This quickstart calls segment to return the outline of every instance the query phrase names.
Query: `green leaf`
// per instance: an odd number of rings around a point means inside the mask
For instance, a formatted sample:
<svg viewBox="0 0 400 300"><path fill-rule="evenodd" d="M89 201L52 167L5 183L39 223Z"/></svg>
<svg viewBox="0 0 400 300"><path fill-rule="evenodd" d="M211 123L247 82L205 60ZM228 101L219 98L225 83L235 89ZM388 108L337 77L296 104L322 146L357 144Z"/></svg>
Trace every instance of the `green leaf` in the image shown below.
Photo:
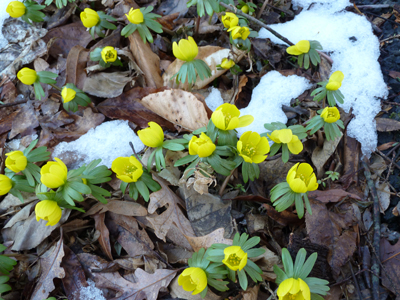
<svg viewBox="0 0 400 300"><path fill-rule="evenodd" d="M304 54L304 68L307 70L309 68L310 64L310 57L308 53Z"/></svg>
<svg viewBox="0 0 400 300"><path fill-rule="evenodd" d="M2 255L0 255L0 272L6 275L10 274L9 273L13 268L13 266L17 264L17 261L14 260L6 256Z"/></svg>
<svg viewBox="0 0 400 300"><path fill-rule="evenodd" d="M174 167L176 167L187 164L193 161L197 158L199 157L196 155L186 155L188 156L183 157L175 162Z"/></svg>
<svg viewBox="0 0 400 300"><path fill-rule="evenodd" d="M239 283L242 289L245 291L247 290L248 282L246 274L244 270L239 270L241 271L237 271L238 275Z"/></svg>
<svg viewBox="0 0 400 300"><path fill-rule="evenodd" d="M249 239L244 243L244 244L242 248L245 252L246 251L255 246L259 244L260 240L260 237L253 237Z"/></svg>
<svg viewBox="0 0 400 300"><path fill-rule="evenodd" d="M304 264L307 252L306 251L304 248L301 248L298 252L296 256L296 258L294 266L294 276L295 278L299 278L299 275Z"/></svg>
<svg viewBox="0 0 400 300"><path fill-rule="evenodd" d="M282 264L283 262L285 272L288 277L293 277L293 262L291 256L289 252L286 248L283 248L282 251Z"/></svg>
<svg viewBox="0 0 400 300"><path fill-rule="evenodd" d="M271 146L270 151L270 155L269 155L270 157L275 155L278 152L282 145L281 143L275 143Z"/></svg>
<svg viewBox="0 0 400 300"><path fill-rule="evenodd" d="M279 284L288 278L288 277L283 270L282 270L276 265L274 265L273 268L274 272L277 276L276 280L275 281L276 284Z"/></svg>
<svg viewBox="0 0 400 300"><path fill-rule="evenodd" d="M312 253L307 260L303 265L301 269L298 274L298 277L303 279L304 280L309 274L311 272L314 265L318 256L318 254L316 253Z"/></svg>
<svg viewBox="0 0 400 300"><path fill-rule="evenodd" d="M74 182L69 182L69 187L75 190L80 193L85 194L89 194L91 193L91 189L85 184L80 182L72 181Z"/></svg>
<svg viewBox="0 0 400 300"><path fill-rule="evenodd" d="M246 272L251 278L254 282L261 281L262 281L262 278L260 274L255 270L247 265L244 268L244 269Z"/></svg>
<svg viewBox="0 0 400 300"><path fill-rule="evenodd" d="M297 212L297 213L300 220L304 215L304 204L302 198L302 194L298 193L295 193L295 204Z"/></svg>
<svg viewBox="0 0 400 300"><path fill-rule="evenodd" d="M136 183L134 182L129 184L129 196L135 200L139 199L138 198L138 194L139 196L138 190L136 186Z"/></svg>
<svg viewBox="0 0 400 300"><path fill-rule="evenodd" d="M149 200L149 190L143 181L140 180L136 182L136 185L137 189L147 203Z"/></svg>
<svg viewBox="0 0 400 300"><path fill-rule="evenodd" d="M162 147L169 150L174 151L181 151L185 150L185 146L181 144L177 143L173 143L173 141L168 141L164 142ZM169 142L171 143L166 143Z"/></svg>
<svg viewBox="0 0 400 300"><path fill-rule="evenodd" d="M150 174L144 172L141 177L141 179L152 192L155 192L161 189L161 187L158 182L157 182L152 178Z"/></svg>
<svg viewBox="0 0 400 300"><path fill-rule="evenodd" d="M245 251L248 253L248 257L250 258L259 256L265 253L266 250L262 248L256 248L252 249Z"/></svg>
<svg viewBox="0 0 400 300"><path fill-rule="evenodd" d="M288 162L289 158L289 152L287 144L282 144L282 160L284 163Z"/></svg>

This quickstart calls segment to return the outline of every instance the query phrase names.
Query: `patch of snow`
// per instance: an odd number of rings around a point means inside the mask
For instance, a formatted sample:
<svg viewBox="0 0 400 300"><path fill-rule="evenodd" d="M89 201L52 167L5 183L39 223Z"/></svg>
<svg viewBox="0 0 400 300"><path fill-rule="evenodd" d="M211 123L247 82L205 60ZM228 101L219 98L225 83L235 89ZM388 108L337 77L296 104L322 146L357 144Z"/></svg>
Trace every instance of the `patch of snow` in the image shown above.
<svg viewBox="0 0 400 300"><path fill-rule="evenodd" d="M328 10L336 12L346 8L347 6L351 6L352 4L348 1L350 0L333 0L335 1L329 0L292 0L293 8L297 9L299 6L305 8L303 9L308 9L313 4L313 8L318 7L323 5L323 8L325 11Z"/></svg>
<svg viewBox="0 0 400 300"><path fill-rule="evenodd" d="M380 110L380 102L378 97L385 98L388 94L387 87L384 81L378 60L380 54L378 38L373 34L371 26L364 16L360 16L350 12L332 12L332 5L315 5L308 11L303 11L292 21L281 24L271 25L271 27L294 43L303 40L316 40L320 42L325 52L329 52L333 61L332 72L339 70L344 73L344 79L340 89L345 97L343 105L338 104L348 113L352 107L355 118L348 124L348 135L356 139L361 143L363 154L369 156L377 146L377 140L376 125L374 119L376 115ZM259 38L269 38L276 44L286 44L262 28L259 33ZM333 1L329 0L317 0L318 3L336 3L333 8L340 9L345 7L344 0ZM306 6L313 0L296 0L297 4ZM271 88L270 84L265 84L266 88Z"/></svg>
<svg viewBox="0 0 400 300"><path fill-rule="evenodd" d="M86 281L88 282L88 286L86 287L81 287L79 291L80 299L81 300L106 300L106 299L103 295L102 291L95 286L95 282L93 280L89 279Z"/></svg>
<svg viewBox="0 0 400 300"><path fill-rule="evenodd" d="M248 126L236 129L240 135L247 131L255 131L259 133L267 132L264 126L265 123L280 122L285 124L287 122L287 118L285 114L282 110L282 105L290 106L291 99L295 98L311 87L312 85L306 78L295 75L285 77L276 71L271 71L262 77L260 83L254 88L249 105L245 108L240 110L242 115L252 115L254 118L254 122Z"/></svg>
<svg viewBox="0 0 400 300"><path fill-rule="evenodd" d="M6 10L7 7L10 2L14 1L16 0L1 0L0 3L0 49L4 48L8 43L8 42L4 37L1 30L3 26L4 21L9 17L10 17Z"/></svg>
<svg viewBox="0 0 400 300"><path fill-rule="evenodd" d="M54 149L52 156L68 161L73 163L66 163L69 168L73 169L89 163L93 160L100 158L102 159L100 165L104 165L110 168L113 160L118 157L131 156L132 152L129 142L133 144L136 152L139 152L144 149L144 145L136 134L129 126L128 121L118 120L105 122L95 128L90 129L87 133L76 140L71 142L60 142Z"/></svg>
<svg viewBox="0 0 400 300"><path fill-rule="evenodd" d="M212 87L211 89L211 93L206 97L205 101L208 107L213 111L217 108L224 103L223 99L219 90L219 89Z"/></svg>

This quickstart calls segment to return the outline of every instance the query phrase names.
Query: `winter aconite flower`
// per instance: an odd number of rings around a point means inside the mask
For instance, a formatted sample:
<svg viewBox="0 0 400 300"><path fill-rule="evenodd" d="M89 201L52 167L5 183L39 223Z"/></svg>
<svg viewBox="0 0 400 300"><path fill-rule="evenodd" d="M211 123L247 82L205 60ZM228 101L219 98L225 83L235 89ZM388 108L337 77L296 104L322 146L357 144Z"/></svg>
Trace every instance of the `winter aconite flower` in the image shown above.
<svg viewBox="0 0 400 300"><path fill-rule="evenodd" d="M248 163L255 163L257 164L263 162L267 158L267 154L270 150L269 142L266 137L262 137L256 132L248 131L243 133L240 139L237 143L237 149L241 157L243 157L244 161Z"/></svg>
<svg viewBox="0 0 400 300"><path fill-rule="evenodd" d="M65 164L58 158L53 158L57 161L51 161L47 162L44 166L43 165L40 172L41 176L40 180L46 187L51 188L57 188L65 184L67 180L67 176L68 170Z"/></svg>
<svg viewBox="0 0 400 300"><path fill-rule="evenodd" d="M71 101L75 98L76 94L76 91L70 88L64 87L62 90L61 94L63 101L63 103L67 103Z"/></svg>
<svg viewBox="0 0 400 300"><path fill-rule="evenodd" d="M175 57L183 61L189 62L193 60L194 60L198 53L198 47L196 43L193 38L189 35L188 40L184 39L181 39L178 45L175 41L173 44L173 53Z"/></svg>
<svg viewBox="0 0 400 300"><path fill-rule="evenodd" d="M13 152L6 153L7 158L6 159L5 164L7 168L16 173L22 171L26 168L27 164L27 159L24 155L22 151L11 151Z"/></svg>
<svg viewBox="0 0 400 300"><path fill-rule="evenodd" d="M124 182L128 183L135 182L142 176L143 172L143 168L141 164L135 157L131 156L129 157L119 157L115 159L112 163L112 165L111 169L117 174L117 178L118 178Z"/></svg>
<svg viewBox="0 0 400 300"><path fill-rule="evenodd" d="M6 175L0 174L0 196L3 195L7 194L11 189L12 187L12 180L8 177Z"/></svg>
<svg viewBox="0 0 400 300"><path fill-rule="evenodd" d="M224 103L217 108L212 114L211 119L214 124L217 128L225 131L247 126L251 124L254 120L254 117L250 115L240 116L240 112L234 104Z"/></svg>
<svg viewBox="0 0 400 300"><path fill-rule="evenodd" d="M232 39L236 39L241 38L242 40L246 40L249 35L250 35L250 31L248 27L233 26L235 27L230 27L228 30L228 32L231 32Z"/></svg>
<svg viewBox="0 0 400 300"><path fill-rule="evenodd" d="M106 63L110 63L115 62L118 57L117 52L114 48L115 47L107 46L103 48L101 52L101 56L104 62Z"/></svg>
<svg viewBox="0 0 400 300"><path fill-rule="evenodd" d="M302 279L289 278L285 280L279 285L277 292L279 299L280 300L288 300L292 299L299 300L310 300L311 298L310 288L308 286Z"/></svg>
<svg viewBox="0 0 400 300"><path fill-rule="evenodd" d="M235 64L236 63L232 60L228 58L223 58L221 64L221 68L225 69L229 69L233 67Z"/></svg>
<svg viewBox="0 0 400 300"><path fill-rule="evenodd" d="M135 9L131 8L128 14L125 14L127 18L129 21L130 22L134 24L139 24L143 23L144 19L143 13L139 10L141 9Z"/></svg>
<svg viewBox="0 0 400 300"><path fill-rule="evenodd" d="M302 40L300 41L294 45L287 48L286 50L288 54L295 55L299 55L304 54L309 52L310 48L310 42L307 40Z"/></svg>
<svg viewBox="0 0 400 300"><path fill-rule="evenodd" d="M305 193L308 191L315 191L318 187L316 176L311 166L307 163L297 163L290 169L287 175L286 179L292 191L296 193Z"/></svg>
<svg viewBox="0 0 400 300"><path fill-rule="evenodd" d="M53 226L57 224L61 218L62 214L62 210L61 209L58 205L56 201L48 200L43 200L36 204L35 208L36 220L38 221L41 219L48 221L46 225L47 226Z"/></svg>
<svg viewBox="0 0 400 300"><path fill-rule="evenodd" d="M86 28L90 28L96 26L100 21L100 17L98 13L92 9L88 8L85 8L83 12L81 12L80 17L83 24Z"/></svg>
<svg viewBox="0 0 400 300"><path fill-rule="evenodd" d="M153 122L148 122L149 127L138 131L137 133L140 139L143 143L145 145L149 147L155 148L159 147L163 145L164 138L164 134L162 128L157 123Z"/></svg>
<svg viewBox="0 0 400 300"><path fill-rule="evenodd" d="M334 107L327 107L322 111L321 116L327 124L328 123L333 123L339 120L340 118L340 114L338 108Z"/></svg>
<svg viewBox="0 0 400 300"><path fill-rule="evenodd" d="M207 277L205 272L201 268L195 267L190 267L185 269L179 277L178 279L178 283L184 290L189 292L193 292L192 295L195 295L201 293L207 286Z"/></svg>
<svg viewBox="0 0 400 300"><path fill-rule="evenodd" d="M202 132L199 137L193 136L190 141L189 144L189 154L192 155L197 155L201 158L210 156L214 151L216 148L216 146L212 141L206 134Z"/></svg>
<svg viewBox="0 0 400 300"><path fill-rule="evenodd" d="M248 5L244 5L243 7L242 5L241 11L244 13L248 14L249 12L249 6Z"/></svg>
<svg viewBox="0 0 400 300"><path fill-rule="evenodd" d="M326 89L331 91L335 91L339 89L344 78L344 74L340 71L336 71L330 76L329 81L326 86Z"/></svg>
<svg viewBox="0 0 400 300"><path fill-rule="evenodd" d="M25 67L21 69L17 74L18 79L24 84L27 85L32 85L37 79L37 74L35 70Z"/></svg>
<svg viewBox="0 0 400 300"><path fill-rule="evenodd" d="M238 25L239 21L238 17L233 13L229 12L228 12L221 18L223 24L225 28L230 29L228 28L234 27Z"/></svg>
<svg viewBox="0 0 400 300"><path fill-rule="evenodd" d="M240 271L245 267L247 263L248 255L240 246L230 246L226 248L225 247L224 252L225 257L222 261L228 268L234 271L238 270Z"/></svg>
<svg viewBox="0 0 400 300"><path fill-rule="evenodd" d="M13 1L9 3L6 9L6 12L13 18L18 18L24 15L26 11L26 7L25 6L22 2L18 1Z"/></svg>
<svg viewBox="0 0 400 300"><path fill-rule="evenodd" d="M294 135L291 129L279 129L281 130L276 130L271 133L272 134L267 134L270 139L274 142L280 144L287 144L288 148L291 153L296 154L300 153L303 149L303 145L301 141L299 140L298 136Z"/></svg>

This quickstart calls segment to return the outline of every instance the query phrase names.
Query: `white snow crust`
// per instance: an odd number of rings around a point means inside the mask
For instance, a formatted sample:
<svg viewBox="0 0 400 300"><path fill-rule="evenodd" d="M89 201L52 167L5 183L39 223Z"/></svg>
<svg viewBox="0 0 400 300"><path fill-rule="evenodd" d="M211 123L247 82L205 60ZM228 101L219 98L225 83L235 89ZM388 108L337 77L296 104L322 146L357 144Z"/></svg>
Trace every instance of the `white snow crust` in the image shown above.
<svg viewBox="0 0 400 300"><path fill-rule="evenodd" d="M388 94L387 87L384 81L378 60L380 54L378 38L373 34L370 23L363 17L350 12L343 11L337 12L349 5L348 1L340 0L336 1L326 0L315 1L311 0L294 0L296 4L307 8L311 2L319 2L309 10L303 11L292 21L281 24L271 25L271 27L294 43L303 40L316 40L320 42L325 52L328 52L333 60L332 72L339 70L343 72L345 76L340 89L345 97L344 104L340 105L347 113L352 108L355 116L348 126L348 135L356 139L361 143L363 154L368 156L375 150L377 143L376 125L374 119L376 115L380 110L380 101L378 97L385 98ZM259 87L254 90L250 104L242 113L254 113L262 115L259 104L255 105L251 102L255 100L258 104L264 101L263 110L266 116L273 115L280 115L281 123L285 121L281 113L277 111L269 89L275 89L270 81L262 80ZM275 44L286 44L264 29L260 29L259 38L270 38ZM289 82L282 91L278 92L280 97L291 90L291 86ZM257 131L262 132L262 124L257 124ZM275 119L265 119L265 123L274 121ZM274 84L284 85L275 79ZM260 89L266 91L256 93Z"/></svg>
<svg viewBox="0 0 400 300"><path fill-rule="evenodd" d="M139 152L144 149L144 145L136 134L128 125L128 121L118 120L113 121L105 122L95 128L90 129L87 133L76 140L71 142L61 142L55 147L53 152L52 157L58 157L63 160L67 156L73 156L76 162L72 165L69 165L70 168L78 168L84 164L88 164L93 160L100 158L103 159L99 165L104 165L110 168L113 160L118 157L131 156L132 152L129 142L133 144L136 152Z"/></svg>
<svg viewBox="0 0 400 300"><path fill-rule="evenodd" d="M0 49L4 48L8 43L8 42L4 37L1 30L3 26L5 20L9 17L10 17L8 13L7 14L6 9L8 5L11 1L16 1L14 0L0 0Z"/></svg>
<svg viewBox="0 0 400 300"><path fill-rule="evenodd" d="M221 105L225 103L224 102L220 91L219 90L219 89L212 87L211 89L211 93L206 97L205 101L208 107L213 111Z"/></svg>

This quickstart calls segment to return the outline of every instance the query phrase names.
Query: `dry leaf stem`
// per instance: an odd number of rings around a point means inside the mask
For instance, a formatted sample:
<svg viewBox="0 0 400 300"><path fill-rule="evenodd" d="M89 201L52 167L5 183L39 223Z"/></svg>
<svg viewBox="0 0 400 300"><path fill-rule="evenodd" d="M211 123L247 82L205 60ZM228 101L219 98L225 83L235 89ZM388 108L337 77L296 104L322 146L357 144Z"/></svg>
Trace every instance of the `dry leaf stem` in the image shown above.
<svg viewBox="0 0 400 300"><path fill-rule="evenodd" d="M364 172L373 202L373 219L374 223L373 244L373 251L375 255L372 258L372 264L371 268L372 274L372 295L373 300L380 300L379 293L380 282L379 277L380 272L379 257L376 256L380 254L380 211L379 200L375 186L373 181L371 178L371 173L369 169L368 164L364 161L362 161L362 165L364 168Z"/></svg>
<svg viewBox="0 0 400 300"><path fill-rule="evenodd" d="M26 103L29 100L19 100L21 101L16 101L12 103L9 103L0 105L0 108L8 107L17 105Z"/></svg>

